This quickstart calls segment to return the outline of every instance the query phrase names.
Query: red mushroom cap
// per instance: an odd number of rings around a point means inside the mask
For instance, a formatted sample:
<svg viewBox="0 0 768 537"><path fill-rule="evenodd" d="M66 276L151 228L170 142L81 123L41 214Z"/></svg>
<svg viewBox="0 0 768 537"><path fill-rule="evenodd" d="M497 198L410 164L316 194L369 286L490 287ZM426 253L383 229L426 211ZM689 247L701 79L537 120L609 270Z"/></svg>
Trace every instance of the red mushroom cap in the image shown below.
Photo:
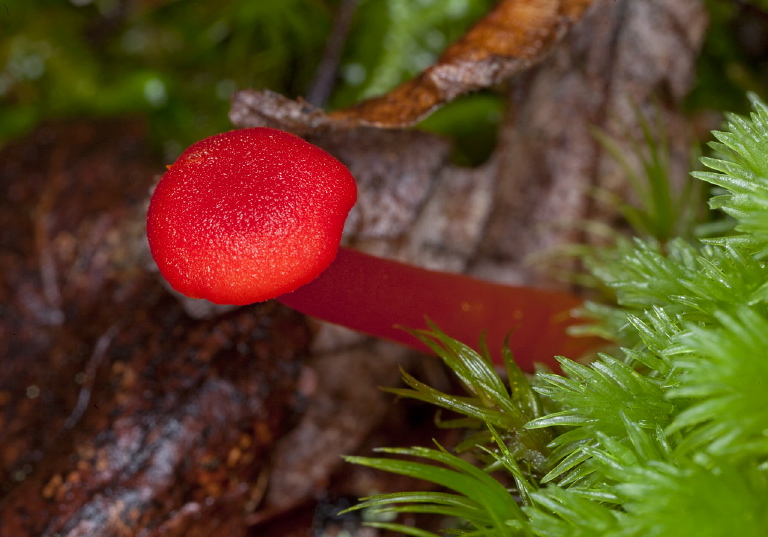
<svg viewBox="0 0 768 537"><path fill-rule="evenodd" d="M147 218L147 234L152 254L162 274L174 289L190 297L203 298L218 304L242 305L266 300L293 291L311 281L329 266L337 253L345 220L357 197L355 180L346 167L328 153L292 134L269 128L254 128L226 132L197 142L186 150L161 178L152 197Z"/></svg>

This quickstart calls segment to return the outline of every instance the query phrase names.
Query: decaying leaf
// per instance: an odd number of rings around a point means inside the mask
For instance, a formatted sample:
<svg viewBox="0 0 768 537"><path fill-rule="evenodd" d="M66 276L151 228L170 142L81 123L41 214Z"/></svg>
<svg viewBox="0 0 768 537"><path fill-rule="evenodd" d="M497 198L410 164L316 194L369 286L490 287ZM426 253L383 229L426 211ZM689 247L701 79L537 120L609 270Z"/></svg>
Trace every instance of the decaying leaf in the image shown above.
<svg viewBox="0 0 768 537"><path fill-rule="evenodd" d="M159 162L147 158L144 133L138 124L122 122L99 124L84 122L66 126L46 125L0 152L0 218L2 223L0 313L0 535L17 537L67 535L174 535L227 536L244 534L247 514L258 506L274 439L288 430L300 399L297 382L310 333L299 315L273 304L239 310L213 320L192 320L146 267L144 225L147 195Z"/></svg>
<svg viewBox="0 0 768 537"><path fill-rule="evenodd" d="M494 9L467 32L461 39L449 46L435 63L418 76L383 96L358 103L350 108L329 113L331 119L355 125L365 124L383 128L398 128L410 126L427 116L438 107L465 93L494 85L530 68L546 57L560 41L572 25L577 22L592 0L501 0Z"/></svg>

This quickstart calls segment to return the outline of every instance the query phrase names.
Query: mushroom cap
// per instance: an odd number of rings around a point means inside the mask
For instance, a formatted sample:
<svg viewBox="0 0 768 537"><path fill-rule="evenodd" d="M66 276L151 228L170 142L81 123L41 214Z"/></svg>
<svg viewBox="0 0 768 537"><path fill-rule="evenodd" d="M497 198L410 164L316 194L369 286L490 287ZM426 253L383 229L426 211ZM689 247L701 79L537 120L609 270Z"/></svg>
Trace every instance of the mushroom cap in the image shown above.
<svg viewBox="0 0 768 537"><path fill-rule="evenodd" d="M314 279L331 264L337 252L346 218L357 197L355 180L346 167L328 153L290 133L268 128L250 128L222 133L195 143L186 150L162 177L153 194L147 216L147 234L151 251L161 273L174 289L189 297L206 299L214 303L240 305L263 301L293 291Z"/></svg>

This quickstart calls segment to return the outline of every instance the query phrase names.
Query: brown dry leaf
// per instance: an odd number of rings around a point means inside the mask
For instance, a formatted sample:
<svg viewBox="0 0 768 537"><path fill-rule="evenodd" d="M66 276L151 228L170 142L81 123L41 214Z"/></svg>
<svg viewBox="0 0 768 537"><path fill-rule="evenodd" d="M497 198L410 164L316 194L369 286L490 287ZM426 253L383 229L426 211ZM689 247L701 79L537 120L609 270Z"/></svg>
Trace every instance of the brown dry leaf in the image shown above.
<svg viewBox="0 0 768 537"><path fill-rule="evenodd" d="M346 109L330 113L329 118L355 124L364 124L384 128L394 128L410 126L427 116L438 107L470 91L489 87L529 68L542 60L561 40L571 26L575 24L593 0L502 0L491 12L477 23L460 39L448 47L436 62L417 77L405 83L383 96L364 101Z"/></svg>

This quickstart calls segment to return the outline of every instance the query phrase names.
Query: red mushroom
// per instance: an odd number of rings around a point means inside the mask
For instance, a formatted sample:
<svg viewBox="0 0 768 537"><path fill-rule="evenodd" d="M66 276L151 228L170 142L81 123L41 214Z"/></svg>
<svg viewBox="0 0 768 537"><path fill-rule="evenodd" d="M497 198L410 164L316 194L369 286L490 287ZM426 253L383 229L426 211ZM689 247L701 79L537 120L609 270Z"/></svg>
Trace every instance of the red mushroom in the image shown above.
<svg viewBox="0 0 768 537"><path fill-rule="evenodd" d="M500 349L506 335L511 331L510 346L521 366L530 370L535 360L553 365L554 354L577 355L594 346L595 339L569 337L565 329L573 322L568 312L581 302L574 295L530 288L499 285L461 275L432 271L339 247L344 222L356 199L356 184L350 172L331 155L294 135L267 127L230 131L203 140L189 147L163 176L152 197L147 218L147 231L151 252L161 272L174 289L190 297L206 299L214 303L243 305L275 298L300 312L366 333L424 349L415 337L395 325L424 329L427 317L452 337L473 346L485 332L489 349Z"/></svg>
<svg viewBox="0 0 768 537"><path fill-rule="evenodd" d="M168 170L158 184L151 200L147 221L147 233L152 254L162 274L174 289L192 298L203 298L218 304L243 305L267 300L292 291L311 281L327 268L336 255L346 218L357 197L356 182L345 166L326 152L289 133L273 129L256 128L228 132L207 138L190 146Z"/></svg>

